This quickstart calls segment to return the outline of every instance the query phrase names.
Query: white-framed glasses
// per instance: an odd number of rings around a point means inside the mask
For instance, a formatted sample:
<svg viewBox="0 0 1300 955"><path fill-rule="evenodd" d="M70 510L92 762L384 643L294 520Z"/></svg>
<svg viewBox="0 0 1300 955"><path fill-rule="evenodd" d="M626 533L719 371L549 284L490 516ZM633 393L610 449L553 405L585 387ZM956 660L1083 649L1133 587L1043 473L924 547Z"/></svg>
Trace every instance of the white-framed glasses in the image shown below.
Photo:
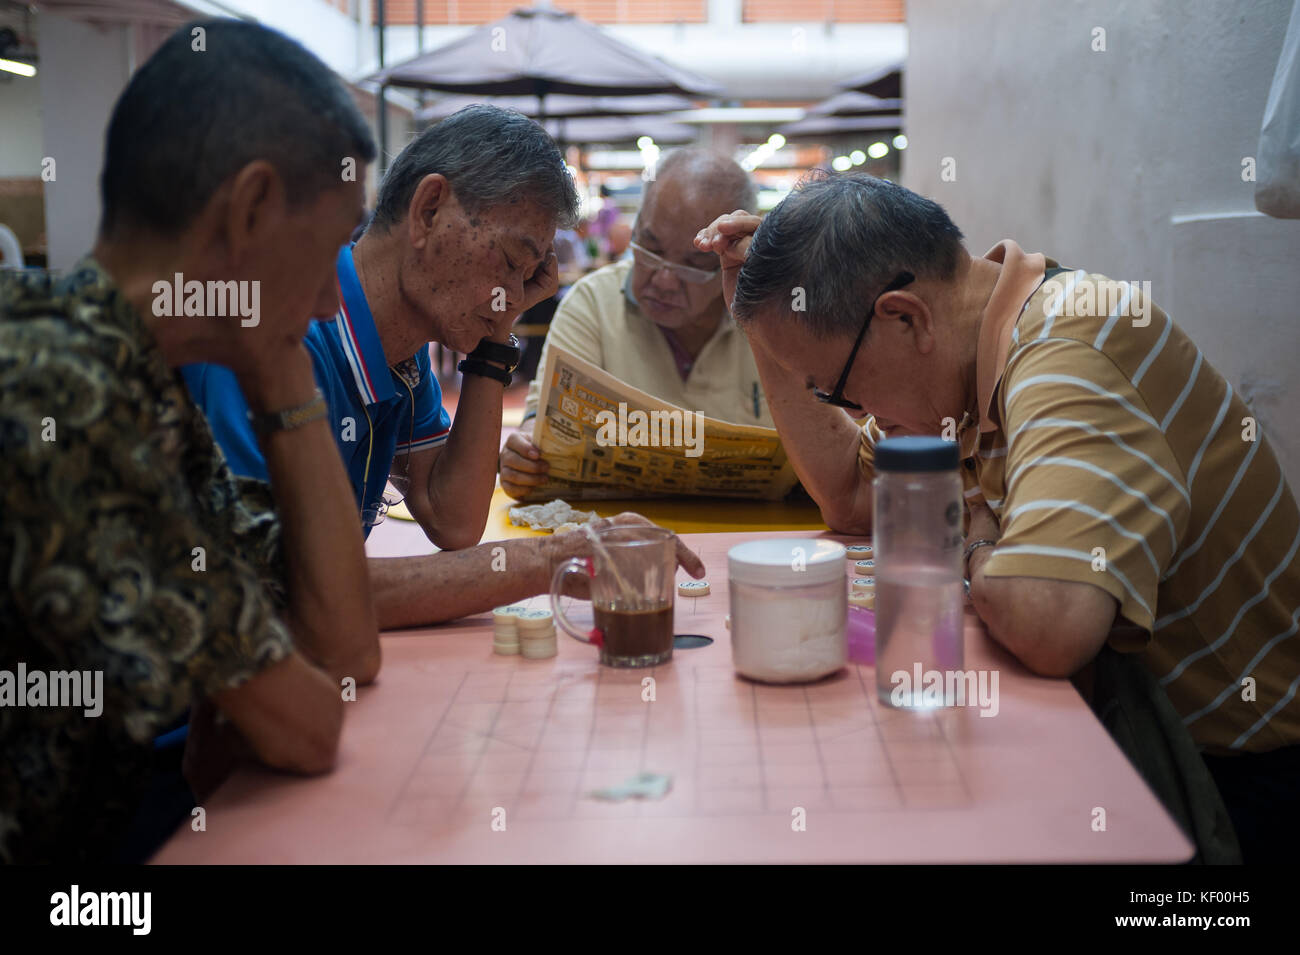
<svg viewBox="0 0 1300 955"><path fill-rule="evenodd" d="M714 280L720 273L722 269L704 270L671 262L650 251L634 241L629 243L636 263L652 271L665 269L685 282L702 285Z"/></svg>

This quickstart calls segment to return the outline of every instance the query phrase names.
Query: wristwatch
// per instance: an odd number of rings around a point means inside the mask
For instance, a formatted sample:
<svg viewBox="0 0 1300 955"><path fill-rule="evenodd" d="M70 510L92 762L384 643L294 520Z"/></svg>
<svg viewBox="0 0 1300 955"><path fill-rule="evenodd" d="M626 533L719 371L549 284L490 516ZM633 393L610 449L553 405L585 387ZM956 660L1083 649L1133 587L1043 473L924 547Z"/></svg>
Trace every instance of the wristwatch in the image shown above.
<svg viewBox="0 0 1300 955"><path fill-rule="evenodd" d="M248 416L255 432L261 437L277 431L294 430L327 415L327 405L321 389L316 388L312 399L301 405L280 411L267 413L256 413L249 409Z"/></svg>
<svg viewBox="0 0 1300 955"><path fill-rule="evenodd" d="M485 338L478 345L457 367L460 372L492 378L507 386L511 383L513 371L517 368L521 357L521 351L516 335L510 334L508 343L498 343ZM504 369L498 367L490 362L497 362L505 365Z"/></svg>
<svg viewBox="0 0 1300 955"><path fill-rule="evenodd" d="M969 571L969 561L975 550L984 546L996 546L996 541L984 538L980 538L973 541L966 547L963 557L963 567L964 573L963 582L965 594L968 599L971 595Z"/></svg>

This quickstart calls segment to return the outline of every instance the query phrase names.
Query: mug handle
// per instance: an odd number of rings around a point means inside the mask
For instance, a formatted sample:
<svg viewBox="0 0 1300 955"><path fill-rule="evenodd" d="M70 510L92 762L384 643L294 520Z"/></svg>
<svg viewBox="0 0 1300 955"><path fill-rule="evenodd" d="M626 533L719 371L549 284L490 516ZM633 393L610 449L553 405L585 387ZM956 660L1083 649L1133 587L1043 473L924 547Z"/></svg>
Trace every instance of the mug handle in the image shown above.
<svg viewBox="0 0 1300 955"><path fill-rule="evenodd" d="M576 557L563 562L556 570L553 576L550 592L550 600L554 619L565 633L581 642L598 647L603 646L603 630L594 627L584 633L573 626L564 614L560 604L560 597L565 577L571 573L580 573L590 578L595 576L594 561L589 557Z"/></svg>

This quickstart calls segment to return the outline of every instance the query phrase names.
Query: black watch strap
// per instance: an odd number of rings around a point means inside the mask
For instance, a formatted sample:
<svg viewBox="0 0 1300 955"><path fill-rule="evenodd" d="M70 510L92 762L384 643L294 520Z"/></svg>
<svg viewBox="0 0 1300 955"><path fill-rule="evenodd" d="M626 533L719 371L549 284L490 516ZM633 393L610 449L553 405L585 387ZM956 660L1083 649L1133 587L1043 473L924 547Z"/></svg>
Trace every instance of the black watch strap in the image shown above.
<svg viewBox="0 0 1300 955"><path fill-rule="evenodd" d="M472 356L459 362L457 369L464 374L472 374L490 378L498 381L508 387L512 380L511 372L500 368L481 359Z"/></svg>
<svg viewBox="0 0 1300 955"><path fill-rule="evenodd" d="M521 351L518 339L511 333L508 343L498 343L485 338L481 340L477 347L466 358L484 361L494 361L505 365L507 374L513 372L518 366L521 356Z"/></svg>

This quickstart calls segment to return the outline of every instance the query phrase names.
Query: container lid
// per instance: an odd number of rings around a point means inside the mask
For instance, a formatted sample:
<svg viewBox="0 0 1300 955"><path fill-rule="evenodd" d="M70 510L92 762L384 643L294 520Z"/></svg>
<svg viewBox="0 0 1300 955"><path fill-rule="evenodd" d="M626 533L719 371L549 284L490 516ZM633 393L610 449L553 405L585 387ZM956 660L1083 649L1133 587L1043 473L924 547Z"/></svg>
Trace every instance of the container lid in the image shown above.
<svg viewBox="0 0 1300 955"><path fill-rule="evenodd" d="M959 465L959 447L956 442L948 441L938 437L918 436L903 436L885 439L876 444L874 452L874 470L886 472L929 472L957 470Z"/></svg>
<svg viewBox="0 0 1300 955"><path fill-rule="evenodd" d="M729 580L745 583L789 587L843 580L846 552L843 544L823 539L778 538L746 541L731 548L728 553Z"/></svg>

